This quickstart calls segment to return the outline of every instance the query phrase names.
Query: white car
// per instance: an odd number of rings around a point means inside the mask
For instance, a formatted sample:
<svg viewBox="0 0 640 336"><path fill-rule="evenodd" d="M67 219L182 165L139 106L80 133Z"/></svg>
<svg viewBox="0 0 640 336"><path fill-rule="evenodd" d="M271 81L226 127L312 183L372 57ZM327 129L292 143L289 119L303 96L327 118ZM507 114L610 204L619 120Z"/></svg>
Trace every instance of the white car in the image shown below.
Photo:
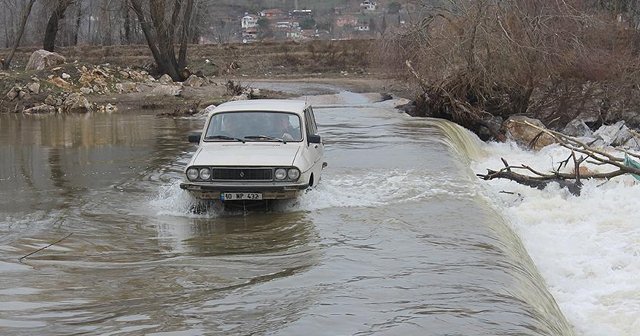
<svg viewBox="0 0 640 336"><path fill-rule="evenodd" d="M285 199L295 198L303 191L316 185L320 180L322 171L326 164L323 160L324 154L324 147L318 132L312 108L307 102L298 100L271 100L265 99L227 102L216 107L208 116L202 133L189 136L189 141L198 143L199 147L185 169L186 181L179 186L201 200L241 201Z"/></svg>

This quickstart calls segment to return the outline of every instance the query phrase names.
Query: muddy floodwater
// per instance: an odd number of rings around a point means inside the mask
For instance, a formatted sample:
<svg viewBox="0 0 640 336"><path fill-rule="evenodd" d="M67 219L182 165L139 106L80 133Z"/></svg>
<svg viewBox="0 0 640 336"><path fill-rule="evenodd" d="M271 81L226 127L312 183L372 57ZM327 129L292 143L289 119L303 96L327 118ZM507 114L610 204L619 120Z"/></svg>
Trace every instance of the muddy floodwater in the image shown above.
<svg viewBox="0 0 640 336"><path fill-rule="evenodd" d="M170 119L141 114L108 114L45 116L0 115L0 335L462 335L573 335L519 239L479 194L479 186L467 163L480 150L472 137L452 124L411 118L394 111L392 102L375 103L365 95L343 92L332 96L310 97L325 144L327 166L319 186L297 200L275 204L271 210L191 213L192 200L179 187L183 169L196 147L185 140L188 133L202 126L203 118ZM56 244L31 255L27 255L60 239Z"/></svg>

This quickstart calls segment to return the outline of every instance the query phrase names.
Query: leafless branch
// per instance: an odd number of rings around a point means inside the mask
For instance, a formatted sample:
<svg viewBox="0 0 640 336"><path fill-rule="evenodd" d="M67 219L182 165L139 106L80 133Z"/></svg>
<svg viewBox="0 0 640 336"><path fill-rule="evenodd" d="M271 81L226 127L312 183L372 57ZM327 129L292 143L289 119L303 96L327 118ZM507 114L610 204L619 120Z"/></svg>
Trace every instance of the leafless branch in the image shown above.
<svg viewBox="0 0 640 336"><path fill-rule="evenodd" d="M19 262L22 263L22 261L28 257L33 255L48 248L65 240L70 237L73 233L70 233L65 236L47 245L32 252L25 255L18 259Z"/></svg>
<svg viewBox="0 0 640 336"><path fill-rule="evenodd" d="M477 176L485 180L490 180L498 178L508 179L524 185L540 189L544 188L550 183L555 182L568 189L574 194L579 195L583 179L609 179L626 174L633 174L640 175L640 169L633 167L624 165L624 159L616 156L601 149L591 147L576 139L555 131L549 130L525 121L523 123L538 130L542 133L547 134L554 138L557 143L571 151L570 156L559 164L557 170L548 173L544 173L523 164L519 166L510 166L504 158L501 159L505 167L497 171L489 169L486 174L477 174ZM598 173L588 172L584 173L580 171L580 164L586 161L594 164L614 166L616 170L604 173ZM573 162L573 173L568 173L561 172L560 169L567 166L571 159ZM531 174L523 174L514 172L514 170L525 170ZM586 155L578 158L576 153L581 153ZM629 153L625 149L620 152Z"/></svg>

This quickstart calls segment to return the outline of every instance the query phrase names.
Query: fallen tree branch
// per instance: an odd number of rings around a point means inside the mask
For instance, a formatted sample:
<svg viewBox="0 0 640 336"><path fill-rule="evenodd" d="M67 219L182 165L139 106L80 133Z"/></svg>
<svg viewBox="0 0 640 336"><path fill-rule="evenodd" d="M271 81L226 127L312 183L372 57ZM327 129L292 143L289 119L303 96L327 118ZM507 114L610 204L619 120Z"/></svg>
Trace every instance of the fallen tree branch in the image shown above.
<svg viewBox="0 0 640 336"><path fill-rule="evenodd" d="M488 173L484 175L482 174L478 174L476 175L485 180L490 180L498 178L506 179L534 188L542 190L549 184L553 182L557 183L562 187L566 187L573 195L580 195L581 185L580 183L559 178L552 176L531 176L517 173L502 168L500 171L496 171L488 169ZM514 169L519 167L510 167Z"/></svg>
<svg viewBox="0 0 640 336"><path fill-rule="evenodd" d="M560 162L557 169L547 173L541 172L527 165L513 166L509 165L505 159L500 158L505 167L499 170L488 169L486 174L476 174L485 181L499 178L511 180L520 184L539 189L544 189L549 183L557 183L562 187L566 187L573 195L580 195L583 179L609 179L626 174L640 175L640 168L625 165L624 159L600 149L591 147L581 141L558 132L546 129L525 121L523 123L535 129L552 137L562 147L569 149L571 153L568 158ZM601 165L609 165L618 169L604 173L585 173L580 171L580 164L586 162ZM574 165L572 173L560 172L562 168L567 166L571 159ZM640 157L636 154L630 153L623 149L619 150L629 156ZM529 174L518 173L514 170L526 170ZM586 155L578 158L576 152Z"/></svg>
<svg viewBox="0 0 640 336"><path fill-rule="evenodd" d="M71 236L74 233L70 233L65 236L47 245L32 252L25 255L18 259L19 262L22 263L22 260L30 256L35 254L63 241Z"/></svg>

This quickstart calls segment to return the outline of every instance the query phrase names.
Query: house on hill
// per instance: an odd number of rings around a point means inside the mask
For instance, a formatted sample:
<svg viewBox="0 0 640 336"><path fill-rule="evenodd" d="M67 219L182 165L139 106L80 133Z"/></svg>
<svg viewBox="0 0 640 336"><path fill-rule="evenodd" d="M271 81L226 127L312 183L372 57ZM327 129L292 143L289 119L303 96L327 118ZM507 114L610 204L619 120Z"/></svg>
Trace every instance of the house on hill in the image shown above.
<svg viewBox="0 0 640 336"><path fill-rule="evenodd" d="M244 29L248 29L257 27L258 23L258 16L246 13L245 14L241 20L241 28Z"/></svg>
<svg viewBox="0 0 640 336"><path fill-rule="evenodd" d="M377 7L377 5L375 2L368 0L364 0L360 5L361 8L367 11L375 11Z"/></svg>

